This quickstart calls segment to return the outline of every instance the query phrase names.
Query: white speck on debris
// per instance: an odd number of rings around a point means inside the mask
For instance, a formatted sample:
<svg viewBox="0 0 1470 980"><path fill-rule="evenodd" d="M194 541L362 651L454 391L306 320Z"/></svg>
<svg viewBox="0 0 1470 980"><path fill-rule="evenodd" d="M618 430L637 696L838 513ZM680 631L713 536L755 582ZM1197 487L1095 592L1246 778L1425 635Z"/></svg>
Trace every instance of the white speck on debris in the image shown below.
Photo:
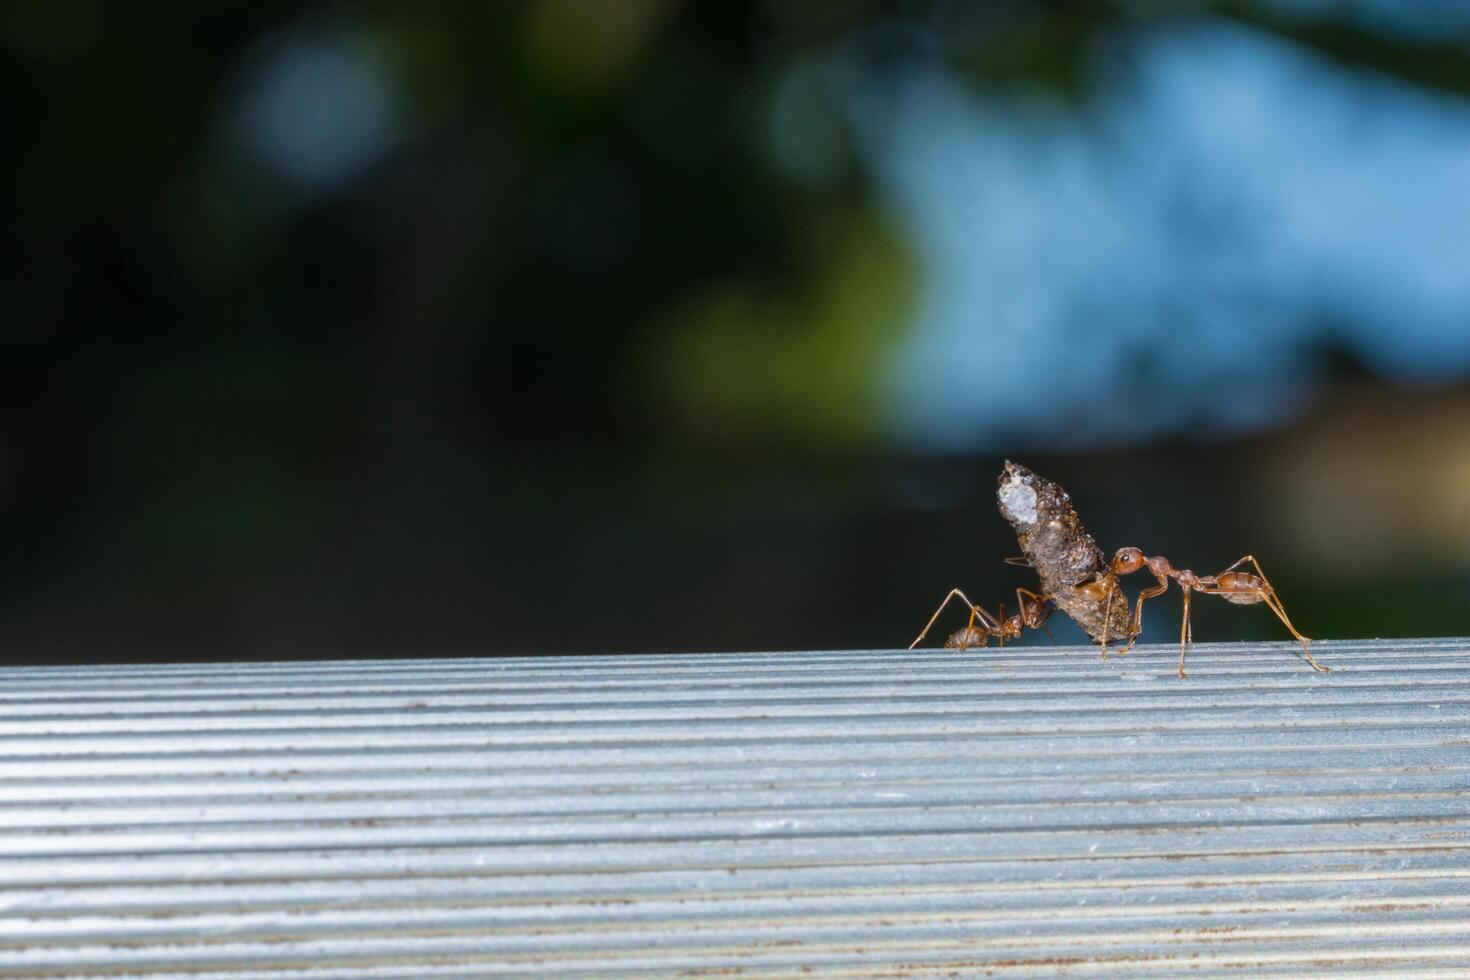
<svg viewBox="0 0 1470 980"><path fill-rule="evenodd" d="M1037 519L1037 495L1034 489L1017 478L1013 478L1001 487L999 495L999 502L1007 517L1015 523L1034 524Z"/></svg>

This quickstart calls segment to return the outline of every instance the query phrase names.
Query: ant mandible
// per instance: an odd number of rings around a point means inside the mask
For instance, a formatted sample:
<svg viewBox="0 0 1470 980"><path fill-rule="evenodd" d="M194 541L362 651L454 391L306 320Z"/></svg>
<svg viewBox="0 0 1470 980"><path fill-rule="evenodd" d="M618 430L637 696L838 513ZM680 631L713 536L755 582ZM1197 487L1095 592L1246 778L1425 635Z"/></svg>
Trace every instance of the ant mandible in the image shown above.
<svg viewBox="0 0 1470 980"><path fill-rule="evenodd" d="M999 615L994 616L973 602L959 589L955 588L950 591L919 635L907 648L912 649L920 643L951 600L958 597L971 609L971 615L967 626L951 635L946 642L946 647L962 651L974 646L984 648L992 635L997 639L1002 648L1006 640L1018 638L1024 628L1040 629L1052 636L1045 624L1051 612L1049 596L1039 595L1023 588L1016 589L1018 612L1006 618L1004 603L998 607Z"/></svg>
<svg viewBox="0 0 1470 980"><path fill-rule="evenodd" d="M1187 569L1176 569L1162 556L1147 557L1137 547L1124 547L1116 552L1105 573L1079 588L1096 593L1106 603L1111 601L1119 577L1145 569L1156 578L1158 584L1143 589L1138 596L1125 653L1132 647L1140 631L1143 602L1166 592L1170 578L1178 582L1183 593L1183 612L1180 641L1181 649L1178 671L1181 678L1185 677L1184 665L1187 648L1192 639L1190 619L1192 593L1217 595L1234 604L1249 605L1264 602L1279 618L1302 647L1306 661L1319 672L1326 673L1330 669L1314 660L1309 649L1310 638L1304 636L1292 624L1255 556L1246 555L1215 575L1199 576ZM1102 651L1106 657L1108 636L1105 626L1101 639ZM1254 572L1236 571L1245 563L1254 568Z"/></svg>

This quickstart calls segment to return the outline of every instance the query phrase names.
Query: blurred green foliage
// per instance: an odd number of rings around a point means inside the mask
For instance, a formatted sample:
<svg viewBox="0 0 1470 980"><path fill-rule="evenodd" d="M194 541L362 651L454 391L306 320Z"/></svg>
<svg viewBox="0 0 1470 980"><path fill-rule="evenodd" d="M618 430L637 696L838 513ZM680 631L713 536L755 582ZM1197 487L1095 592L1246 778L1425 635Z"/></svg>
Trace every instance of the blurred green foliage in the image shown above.
<svg viewBox="0 0 1470 980"><path fill-rule="evenodd" d="M813 268L812 280L798 296L763 296L748 282L713 288L668 315L651 347L646 390L664 394L672 430L685 438L712 443L792 442L833 452L881 448L883 423L882 402L875 397L880 369L907 320L913 301L911 262L891 232L860 216L823 221L823 234L807 236L812 242L804 261Z"/></svg>
<svg viewBox="0 0 1470 980"><path fill-rule="evenodd" d="M8 126L0 174L0 649L6 658L351 655L901 643L947 586L971 580L997 592L1014 587L999 559L1013 550L987 501L996 460L909 460L884 450L881 372L916 305L924 270L854 166L795 174L783 169L768 126L778 76L871 25L950 19L948 58L978 86L1020 78L1068 92L1092 39L1149 5L1014 2L965 13L949 3L857 2L698 4L653 0L392 4L118 5L62 0L0 8L0 100ZM241 105L298 49L308 70L345 65L391 85L390 132L357 167L315 184L272 169L255 150ZM1466 91L1464 46L1289 22L1257 4L1216 9L1278 29L1335 55L1454 92ZM1470 630L1464 588L1449 583L1446 600L1388 620L1362 615L1361 593L1318 585L1299 620L1345 636L1390 621L1419 632ZM1106 500L1109 458L1053 462ZM1203 451L1176 445L1148 458L1187 485ZM1233 516L1205 533L1215 555L1232 558L1247 522ZM1303 571L1281 561L1283 594L1307 593ZM1188 539L1190 518L1173 504L1159 523ZM1201 493L1227 511L1230 486ZM1253 448L1230 464L1247 480ZM1240 635L1273 635L1268 623L1239 627Z"/></svg>

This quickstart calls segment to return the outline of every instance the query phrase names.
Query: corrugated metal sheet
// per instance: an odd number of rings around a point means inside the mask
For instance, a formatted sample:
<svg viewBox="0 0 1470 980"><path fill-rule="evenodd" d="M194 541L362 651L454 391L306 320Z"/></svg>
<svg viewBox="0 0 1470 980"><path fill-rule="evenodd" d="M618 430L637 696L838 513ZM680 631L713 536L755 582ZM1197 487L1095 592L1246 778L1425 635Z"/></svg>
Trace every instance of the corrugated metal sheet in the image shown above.
<svg viewBox="0 0 1470 980"><path fill-rule="evenodd" d="M1461 976L1470 963L1470 660L1464 640L1319 644L1328 677L1308 671L1286 646L1201 645L1180 682L1171 647L1149 647L1101 665L1092 649L809 653L0 670L0 976L371 978L552 973L955 975L1377 972Z"/></svg>

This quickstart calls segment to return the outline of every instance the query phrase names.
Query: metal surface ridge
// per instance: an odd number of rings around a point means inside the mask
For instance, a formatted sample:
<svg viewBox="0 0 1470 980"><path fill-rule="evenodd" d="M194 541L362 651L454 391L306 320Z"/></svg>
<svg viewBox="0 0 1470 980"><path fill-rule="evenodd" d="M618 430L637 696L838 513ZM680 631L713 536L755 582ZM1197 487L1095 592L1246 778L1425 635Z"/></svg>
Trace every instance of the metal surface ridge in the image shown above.
<svg viewBox="0 0 1470 980"><path fill-rule="evenodd" d="M242 663L0 669L0 977L294 978L681 975L1306 975L1464 976L1470 967L1470 641L1448 639L1321 642L1312 649L1334 672L1313 674L1293 644L1197 644L1186 682L1176 676L1177 646L1152 644L1100 663L1094 648L795 652L585 657Z"/></svg>

